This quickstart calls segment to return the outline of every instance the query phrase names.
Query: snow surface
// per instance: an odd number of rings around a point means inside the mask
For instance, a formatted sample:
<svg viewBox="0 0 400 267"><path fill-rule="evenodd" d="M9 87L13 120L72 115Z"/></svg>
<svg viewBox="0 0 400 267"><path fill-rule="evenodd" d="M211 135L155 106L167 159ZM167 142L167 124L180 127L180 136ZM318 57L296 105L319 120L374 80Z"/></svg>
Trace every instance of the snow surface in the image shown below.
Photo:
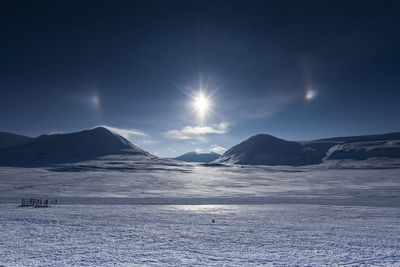
<svg viewBox="0 0 400 267"><path fill-rule="evenodd" d="M331 160L320 165L297 167L269 166L211 166L150 158L143 156L122 155L105 157L99 160L42 168L0 167L0 259L0 265L11 266L106 266L115 265L193 266L200 265L226 266L349 265L385 265L400 266L400 162L396 159L371 159L363 161ZM59 205L44 209L17 207L22 197L57 198Z"/></svg>
<svg viewBox="0 0 400 267"><path fill-rule="evenodd" d="M347 207L300 205L262 205L252 206L230 205L145 206L125 205L63 205L46 209L24 208L2 204L0 208L0 264L15 266L63 266L67 265L84 266L120 265L199 266L209 265L214 266L229 265L259 266L272 265L356 265L369 264L398 266L400 261L400 208Z"/></svg>

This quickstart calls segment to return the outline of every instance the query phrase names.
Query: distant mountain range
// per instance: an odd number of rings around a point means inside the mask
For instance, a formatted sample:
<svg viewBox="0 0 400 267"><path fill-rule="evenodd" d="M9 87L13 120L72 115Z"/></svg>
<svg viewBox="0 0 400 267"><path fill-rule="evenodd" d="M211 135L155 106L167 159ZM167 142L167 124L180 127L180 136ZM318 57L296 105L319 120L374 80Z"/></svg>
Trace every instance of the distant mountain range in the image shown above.
<svg viewBox="0 0 400 267"><path fill-rule="evenodd" d="M256 135L233 147L227 151L220 157L212 163L222 163L252 165L279 165L298 166L315 164L319 164L325 160L344 159L362 160L375 157L384 158L400 158L400 133L391 133L387 134L345 137L340 137L301 142L288 141L264 134Z"/></svg>
<svg viewBox="0 0 400 267"><path fill-rule="evenodd" d="M73 133L63 134L42 135L36 138L30 138L25 142L17 144L13 146L4 147L0 149L0 165L13 166L42 166L63 163L76 162L93 159L103 156L119 154L130 154L147 156L152 157L149 153L144 151L137 147L121 136L103 127L98 127L93 129Z"/></svg>
<svg viewBox="0 0 400 267"><path fill-rule="evenodd" d="M185 154L178 157L174 158L176 160L188 162L196 162L209 163L215 160L221 156L222 155L213 152L209 153L203 153L189 152Z"/></svg>
<svg viewBox="0 0 400 267"><path fill-rule="evenodd" d="M400 158L400 133L391 133L387 134L344 137L339 137L299 142L285 140L266 134L260 134L253 136L225 152L222 156L215 153L203 153L189 152L174 159L189 162L197 162L219 164L268 165L302 166L321 163L325 161L346 159L355 160L364 160L370 158ZM63 134L42 135L36 138L0 132L0 166L46 166L54 164L77 162L95 159L104 156L126 154L157 158L137 147L118 134L104 127L98 127L93 129L73 133Z"/></svg>

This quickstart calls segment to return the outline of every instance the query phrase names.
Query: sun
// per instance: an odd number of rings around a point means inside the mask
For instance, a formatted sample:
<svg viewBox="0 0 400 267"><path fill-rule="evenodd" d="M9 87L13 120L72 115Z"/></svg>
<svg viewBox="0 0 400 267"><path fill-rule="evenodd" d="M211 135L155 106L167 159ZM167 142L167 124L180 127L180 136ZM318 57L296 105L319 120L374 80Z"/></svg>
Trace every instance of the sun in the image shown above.
<svg viewBox="0 0 400 267"><path fill-rule="evenodd" d="M211 104L210 98L207 96L206 96L204 92L200 91L193 97L193 107L194 109L197 113L199 118L202 120L204 119L210 108Z"/></svg>

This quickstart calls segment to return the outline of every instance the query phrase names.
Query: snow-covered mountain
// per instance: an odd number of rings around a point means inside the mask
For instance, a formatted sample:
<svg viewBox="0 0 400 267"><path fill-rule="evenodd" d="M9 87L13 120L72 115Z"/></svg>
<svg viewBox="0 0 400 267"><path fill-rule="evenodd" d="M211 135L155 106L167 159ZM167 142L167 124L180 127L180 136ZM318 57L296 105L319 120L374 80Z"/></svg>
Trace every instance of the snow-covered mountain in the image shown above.
<svg viewBox="0 0 400 267"><path fill-rule="evenodd" d="M42 135L38 137L21 144L0 149L0 165L13 166L25 166L48 165L62 163L75 162L93 159L103 156L121 154L130 154L148 156L152 156L148 153L137 147L121 136L103 127L98 127L93 129L77 132L65 134Z"/></svg>
<svg viewBox="0 0 400 267"><path fill-rule="evenodd" d="M361 142L357 142L347 143L336 145L330 149L327 155L326 159L351 159L362 160L374 157L400 158L400 140L390 140L386 141L379 141Z"/></svg>
<svg viewBox="0 0 400 267"><path fill-rule="evenodd" d="M30 140L34 138L31 137L20 135L4 132L0 132L0 148L8 147L16 145L21 144Z"/></svg>
<svg viewBox="0 0 400 267"><path fill-rule="evenodd" d="M215 161L215 163L231 163L247 165L284 165L297 166L320 163L321 159L312 149L307 148L296 142L287 141L270 135L262 134L258 134L231 148Z"/></svg>
<svg viewBox="0 0 400 267"><path fill-rule="evenodd" d="M371 135L353 136L337 137L321 139L317 140L318 141L336 141L349 143L354 142L361 142L378 141L399 140L400 140L400 132L396 132L392 133L380 134Z"/></svg>
<svg viewBox="0 0 400 267"><path fill-rule="evenodd" d="M207 153L188 152L188 153L185 154L178 157L174 158L176 160L188 162L196 162L209 163L215 160L221 156L222 155L213 152Z"/></svg>
<svg viewBox="0 0 400 267"><path fill-rule="evenodd" d="M299 166L304 165L317 164L327 160L341 159L362 160L370 158L400 158L400 133L388 133L390 134L360 136L340 137L300 142L288 141L274 137L270 135L261 134L251 137L243 142L233 147L226 152L219 158L214 161L214 163L224 163L250 165L278 165Z"/></svg>
<svg viewBox="0 0 400 267"><path fill-rule="evenodd" d="M316 149L321 152L325 152L325 160L342 159L364 160L370 158L400 158L400 133L389 133L387 134L358 136L342 137L338 137L318 140L309 142L305 145L309 147L315 145L327 144L328 150Z"/></svg>

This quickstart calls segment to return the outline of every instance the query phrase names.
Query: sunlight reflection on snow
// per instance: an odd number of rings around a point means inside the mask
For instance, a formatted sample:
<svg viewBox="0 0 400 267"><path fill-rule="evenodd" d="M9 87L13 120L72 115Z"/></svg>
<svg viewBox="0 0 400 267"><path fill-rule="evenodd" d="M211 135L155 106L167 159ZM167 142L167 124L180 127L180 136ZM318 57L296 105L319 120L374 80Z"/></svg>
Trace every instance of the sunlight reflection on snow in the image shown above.
<svg viewBox="0 0 400 267"><path fill-rule="evenodd" d="M203 213L205 212L219 214L231 213L238 210L243 208L243 206L237 205L216 205L210 204L212 205L173 205L167 206L173 210L178 210L188 212L199 213Z"/></svg>

